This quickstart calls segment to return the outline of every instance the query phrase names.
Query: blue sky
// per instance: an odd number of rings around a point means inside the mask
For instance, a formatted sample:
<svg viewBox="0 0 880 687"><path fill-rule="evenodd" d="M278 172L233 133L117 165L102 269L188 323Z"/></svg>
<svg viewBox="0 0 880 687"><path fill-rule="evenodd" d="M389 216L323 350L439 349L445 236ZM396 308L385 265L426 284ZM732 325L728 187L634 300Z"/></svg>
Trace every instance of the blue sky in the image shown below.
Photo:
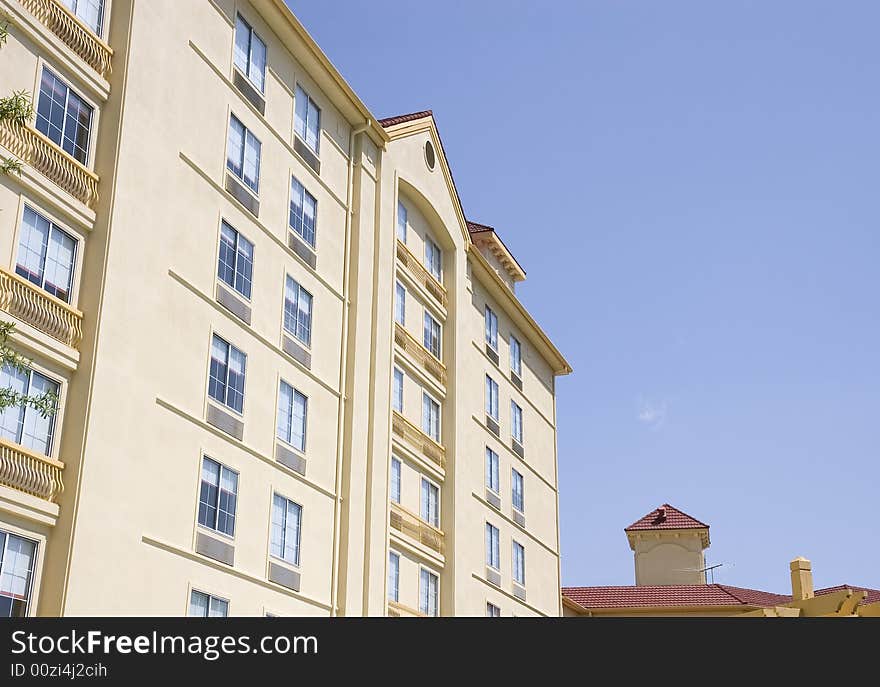
<svg viewBox="0 0 880 687"><path fill-rule="evenodd" d="M391 8L364 1L288 3L372 111L379 117L433 108L468 218L495 226L530 275L517 293L572 363L575 373L557 385L564 584L633 584L633 562L622 529L665 501L712 525L708 563L724 563L715 581L788 592L788 561L799 554L812 559L817 587L846 583L880 587L880 550L877 546L880 425L880 251L878 175L880 164L879 3L800 0L517 2L401 2Z"/></svg>

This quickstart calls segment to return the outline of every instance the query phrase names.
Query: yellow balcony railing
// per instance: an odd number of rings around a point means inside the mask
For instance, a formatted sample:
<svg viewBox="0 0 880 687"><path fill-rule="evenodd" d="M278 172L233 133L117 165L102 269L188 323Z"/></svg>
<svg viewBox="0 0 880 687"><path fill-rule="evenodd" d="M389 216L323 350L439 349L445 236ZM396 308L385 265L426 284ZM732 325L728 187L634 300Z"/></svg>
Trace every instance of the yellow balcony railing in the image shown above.
<svg viewBox="0 0 880 687"><path fill-rule="evenodd" d="M427 617L425 614L404 604L390 600L388 602L388 617Z"/></svg>
<svg viewBox="0 0 880 687"><path fill-rule="evenodd" d="M445 448L407 419L397 411L393 411L392 418L392 432L409 444L416 450L437 464L441 469L445 467Z"/></svg>
<svg viewBox="0 0 880 687"><path fill-rule="evenodd" d="M41 133L33 129L8 121L2 121L0 125L0 144L25 163L33 167L63 189L92 209L96 207L98 196L98 176Z"/></svg>
<svg viewBox="0 0 880 687"><path fill-rule="evenodd" d="M74 348L80 343L82 336L82 313L59 299L36 287L28 281L0 267L0 309L29 324L48 335Z"/></svg>
<svg viewBox="0 0 880 687"><path fill-rule="evenodd" d="M18 0L21 4L43 24L59 37L68 47L102 76L106 78L111 70L112 49L58 0Z"/></svg>
<svg viewBox="0 0 880 687"><path fill-rule="evenodd" d="M416 282L420 284L445 308L447 307L447 290L436 278L425 269L423 265L409 249L398 238L396 251L398 260L409 272L412 275Z"/></svg>
<svg viewBox="0 0 880 687"><path fill-rule="evenodd" d="M62 475L64 464L51 458L37 454L21 446L0 438L0 484L49 501L54 502L63 489Z"/></svg>
<svg viewBox="0 0 880 687"><path fill-rule="evenodd" d="M445 386L447 377L445 365L436 358L402 326L398 323L395 323L395 332L394 336L396 344L410 355L430 374L441 384Z"/></svg>
<svg viewBox="0 0 880 687"><path fill-rule="evenodd" d="M445 546L444 533L396 503L391 503L390 521L391 527L437 552L442 556L445 552Z"/></svg>

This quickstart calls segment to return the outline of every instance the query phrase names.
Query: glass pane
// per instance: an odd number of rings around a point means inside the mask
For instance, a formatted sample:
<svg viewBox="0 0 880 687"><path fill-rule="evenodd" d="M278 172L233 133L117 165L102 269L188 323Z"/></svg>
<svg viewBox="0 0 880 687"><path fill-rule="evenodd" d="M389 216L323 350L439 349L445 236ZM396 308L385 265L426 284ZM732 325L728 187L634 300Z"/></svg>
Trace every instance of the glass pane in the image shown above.
<svg viewBox="0 0 880 687"><path fill-rule="evenodd" d="M305 142L315 153L319 152L320 113L319 107L309 98L308 105L308 116L306 136Z"/></svg>
<svg viewBox="0 0 880 687"><path fill-rule="evenodd" d="M250 48L250 38L251 32L250 27L239 14L237 15L235 33L234 58L234 64L243 74L248 75L248 67Z"/></svg>
<svg viewBox="0 0 880 687"><path fill-rule="evenodd" d="M42 73L40 91L35 122L37 130L44 134L57 145L61 146L63 137L64 122L67 99L67 86L62 82L50 71L44 68Z"/></svg>
<svg viewBox="0 0 880 687"><path fill-rule="evenodd" d="M294 128L297 135L304 141L306 140L306 122L308 114L308 97L303 89L297 85L295 97L295 121Z"/></svg>
<svg viewBox="0 0 880 687"><path fill-rule="evenodd" d="M53 226L49 241L45 267L44 286L45 290L65 302L69 302L72 281L76 242L70 236Z"/></svg>
<svg viewBox="0 0 880 687"><path fill-rule="evenodd" d="M307 417L307 398L300 392L294 390L292 419L291 428L291 437L290 444L302 452L305 452L306 427Z"/></svg>
<svg viewBox="0 0 880 687"><path fill-rule="evenodd" d="M0 434L6 439L14 443L20 443L22 429L24 422L25 407L21 406L12 406L4 409L0 414ZM27 394L29 375L8 365L4 365L0 372L0 388L8 389L18 394Z"/></svg>
<svg viewBox="0 0 880 687"><path fill-rule="evenodd" d="M211 596L210 599L209 614L208 612L209 617L226 617L228 612L228 602L224 600Z"/></svg>
<svg viewBox="0 0 880 687"><path fill-rule="evenodd" d="M234 347L230 347L230 353L227 398L227 405L240 413L243 408L245 377L246 357L244 353Z"/></svg>
<svg viewBox="0 0 880 687"><path fill-rule="evenodd" d="M270 547L271 554L279 558L283 558L284 552L284 544L287 512L286 499L276 494L273 498L272 521L272 527Z"/></svg>
<svg viewBox="0 0 880 687"><path fill-rule="evenodd" d="M25 207L23 217L16 273L37 286L42 286L46 256L48 251L50 228L50 222L29 207Z"/></svg>
<svg viewBox="0 0 880 687"><path fill-rule="evenodd" d="M265 81L266 57L266 45L257 35L252 33L251 44L251 63L248 75L253 84L262 92L264 91Z"/></svg>
<svg viewBox="0 0 880 687"><path fill-rule="evenodd" d="M285 537L284 558L287 561L299 565L300 520L301 522L301 506L288 500L287 505L287 516Z"/></svg>
<svg viewBox="0 0 880 687"><path fill-rule="evenodd" d="M209 379L209 395L216 400L226 405L226 400L229 345L224 341L215 335L212 342L212 346Z"/></svg>
<svg viewBox="0 0 880 687"><path fill-rule="evenodd" d="M257 194L259 190L260 158L261 156L261 143L248 131L245 138L244 170L243 177L244 182Z"/></svg>
<svg viewBox="0 0 880 687"><path fill-rule="evenodd" d="M398 202L397 215L397 237L404 243L406 243L407 229L407 211L402 202Z"/></svg>
<svg viewBox="0 0 880 687"><path fill-rule="evenodd" d="M26 603L30 593L31 578L34 567L37 543L8 533L2 562L2 574L0 574L0 594Z"/></svg>
<svg viewBox="0 0 880 687"><path fill-rule="evenodd" d="M208 613L208 595L198 591L193 590L191 593L191 598L189 611L189 615L193 617L207 617Z"/></svg>
<svg viewBox="0 0 880 687"><path fill-rule="evenodd" d="M228 169L239 178L243 177L244 142L245 136L245 131L244 127L236 117L231 116L228 137L227 152L228 156L227 165Z"/></svg>
<svg viewBox="0 0 880 687"><path fill-rule="evenodd" d="M48 456L51 452L54 424L54 415L48 415L44 417L35 409L27 407L24 412L24 421L22 429L21 445ZM30 385L27 393L32 396L39 396L49 393L54 394L57 398L60 388L59 384L32 370L30 374Z"/></svg>
<svg viewBox="0 0 880 687"><path fill-rule="evenodd" d="M282 381L280 385L279 395L277 425L277 437L288 443L291 443L291 428L293 405L293 387Z"/></svg>

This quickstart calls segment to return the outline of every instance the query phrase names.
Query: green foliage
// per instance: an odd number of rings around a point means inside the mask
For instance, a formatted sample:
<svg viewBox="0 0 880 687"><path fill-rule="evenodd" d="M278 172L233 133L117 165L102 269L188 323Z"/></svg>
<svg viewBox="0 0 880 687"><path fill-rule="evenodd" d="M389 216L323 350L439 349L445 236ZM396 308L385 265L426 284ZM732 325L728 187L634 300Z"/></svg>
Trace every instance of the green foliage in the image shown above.
<svg viewBox="0 0 880 687"><path fill-rule="evenodd" d="M37 395L28 395L22 394L10 388L0 388L0 412L10 407L28 406L34 409L44 418L54 414L57 410L58 400L57 395L51 392ZM30 361L12 349L8 343L14 329L14 323L8 322L0 322L0 367L8 367L20 372L26 372L30 366Z"/></svg>
<svg viewBox="0 0 880 687"><path fill-rule="evenodd" d="M25 91L18 91L7 97L0 98L0 120L5 121L10 121L23 126L29 123L33 117L34 113L30 97Z"/></svg>

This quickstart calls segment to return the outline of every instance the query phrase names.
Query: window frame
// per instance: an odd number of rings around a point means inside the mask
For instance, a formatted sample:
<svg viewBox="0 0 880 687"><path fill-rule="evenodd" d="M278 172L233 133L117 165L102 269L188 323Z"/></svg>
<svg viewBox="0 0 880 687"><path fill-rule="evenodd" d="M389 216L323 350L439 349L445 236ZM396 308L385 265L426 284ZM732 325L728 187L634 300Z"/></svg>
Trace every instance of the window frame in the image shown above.
<svg viewBox="0 0 880 687"><path fill-rule="evenodd" d="M293 132L302 142L316 157L320 158L321 136L323 130L321 125L322 115L322 110L301 83L297 81L294 91L294 111ZM304 122L305 129L302 135L297 130L296 121L296 102L301 92L306 98L306 118ZM317 114L316 137L316 142L313 148L308 142L309 121L308 116L310 105L313 105Z"/></svg>
<svg viewBox="0 0 880 687"><path fill-rule="evenodd" d="M511 554L511 562L512 566L511 577L514 583L518 584L519 586L524 587L526 583L526 571L525 550L525 546L514 539L512 539ZM521 551L521 579L518 578L517 557L517 550Z"/></svg>
<svg viewBox="0 0 880 687"><path fill-rule="evenodd" d="M400 505L402 492L402 463L401 459L392 454L390 469L389 482L389 497L392 502ZM395 465L397 478L395 492Z"/></svg>
<svg viewBox="0 0 880 687"><path fill-rule="evenodd" d="M398 198L397 205L396 228L396 236L405 246L407 241L408 217L408 210L406 206L400 198ZM403 212L403 217L401 218L401 211ZM401 219L404 221L401 225Z"/></svg>
<svg viewBox="0 0 880 687"><path fill-rule="evenodd" d="M524 475L514 468L511 468L511 498L512 508L516 511L522 514L525 514L524 506L525 504L525 482ZM517 480L519 484L519 507L517 504L517 488L516 490Z"/></svg>
<svg viewBox="0 0 880 687"><path fill-rule="evenodd" d="M401 368L394 364L392 379L392 409L398 413L403 414L404 404L404 392L405 374ZM398 385L399 378L399 387Z"/></svg>
<svg viewBox="0 0 880 687"><path fill-rule="evenodd" d="M229 222L222 218L218 240L217 272L216 276L217 280L229 287L236 293L250 303L253 289L253 285L255 258L255 244L251 241ZM232 272L233 284L231 284L219 275L221 263L223 243L224 239L223 232L224 227L234 232L235 236L234 252L235 258L235 263L232 267ZM244 260L239 249L240 241L243 241L251 246L251 274L247 278L248 292L246 295L237 285L239 274L239 262ZM241 276L244 282L245 277Z"/></svg>
<svg viewBox="0 0 880 687"><path fill-rule="evenodd" d="M429 437L434 441L440 445L442 436L442 406L439 401L435 398L427 391L423 389L422 416L422 424L421 428L425 435ZM428 400L437 407L437 427L436 438L425 425L426 415L426 400Z"/></svg>
<svg viewBox="0 0 880 687"><path fill-rule="evenodd" d="M234 112L230 110L227 130L226 145L226 159L225 170L238 179L247 190L256 198L260 198L260 193L262 166L262 142L244 123ZM238 164L241 170L240 175L231 166L231 150L230 141L234 120L243 128L243 136L241 148L241 155ZM247 158L247 150L248 136L256 142L257 146L256 178L253 186L245 179L245 162Z"/></svg>
<svg viewBox="0 0 880 687"><path fill-rule="evenodd" d="M309 396L290 383L286 381L283 377L279 377L276 406L275 439L279 441L299 454L304 456L307 455L308 437ZM302 447L297 446L289 439L279 435L282 393L283 386L288 386L291 390L291 405L289 413L290 419L288 430L288 435L292 440L293 434L294 410L296 407L296 400L298 395L304 399L303 408Z"/></svg>
<svg viewBox="0 0 880 687"><path fill-rule="evenodd" d="M261 95L265 96L265 89L267 80L268 68L268 45L255 30L250 22L244 17L240 11L237 11L235 23L233 29L233 57L232 62L233 68L241 74ZM236 62L237 35L239 19L248 30L248 49L246 70L243 70ZM250 73L253 66L253 48L254 38L263 45L264 53L264 62L262 70L262 85L258 85L251 77Z"/></svg>
<svg viewBox="0 0 880 687"><path fill-rule="evenodd" d="M315 299L314 295L288 272L285 272L282 311L282 329L289 334L307 349L311 349ZM304 293L308 298L307 339L301 338L299 334L299 325L300 299ZM288 311L288 293L291 283L296 287L296 298L292 310L292 316ZM288 316L295 321L293 330L288 327Z"/></svg>
<svg viewBox="0 0 880 687"><path fill-rule="evenodd" d="M405 328L406 318L406 310L407 290L404 284L399 280L395 280L394 313L394 321L401 326ZM402 319L397 319L399 314Z"/></svg>
<svg viewBox="0 0 880 687"><path fill-rule="evenodd" d="M442 362L443 346L443 325L425 308L423 322L423 338L422 343L424 348L437 360ZM435 353L427 340L429 332L429 321L437 327L437 352ZM431 325L430 332L432 340L434 336L434 329Z"/></svg>
<svg viewBox="0 0 880 687"><path fill-rule="evenodd" d="M423 265L428 273L438 282L442 284L443 278L443 252L439 245L429 236L426 235L424 241L424 254ZM435 266L431 259L433 252L436 252L437 262L437 272L433 271ZM432 249L430 252L429 247Z"/></svg>
<svg viewBox="0 0 880 687"><path fill-rule="evenodd" d="M420 565L419 582L419 611L429 617L439 617L440 611L440 579L439 575L423 565ZM433 601L435 605L434 614L430 613L430 603L431 599L428 595L430 592L430 585L426 583L425 590L427 598L425 599L426 603L424 609L422 605L423 598L422 579L426 579L430 582L431 579L435 580L435 592Z"/></svg>
<svg viewBox="0 0 880 687"><path fill-rule="evenodd" d="M441 521L441 487L433 480L421 473L419 504L419 517L426 523L439 530ZM436 522L430 519L430 496L427 504L423 499L426 493L425 486L429 486L427 492L429 494L436 492ZM429 517L424 517L426 504L428 506L427 513Z"/></svg>
<svg viewBox="0 0 880 687"><path fill-rule="evenodd" d="M500 455L488 446L485 446L485 474L486 488L496 495L500 497ZM495 486L492 486L492 476L494 476Z"/></svg>
<svg viewBox="0 0 880 687"><path fill-rule="evenodd" d="M221 405L241 417L244 416L247 387L247 354L227 339L215 331L213 331L210 340L208 360L208 381L207 396L208 400ZM228 347L227 356L225 364L226 370L226 377L224 383L224 400L218 399L211 394L211 364L213 360L214 338L218 339ZM243 379L242 388L242 407L240 411L228 404L229 390L230 359L233 348L244 356L244 366L242 375Z"/></svg>
<svg viewBox="0 0 880 687"><path fill-rule="evenodd" d="M270 559L274 559L297 569L301 569L304 511L304 507L298 502L273 489L270 505L270 519L269 554ZM291 503L298 508L298 516L299 520L296 534L297 538L295 550L296 561L291 561L283 556L283 552L288 548L286 539L287 533L287 519ZM276 497L285 500L285 521L282 528L282 539L281 543L282 555L279 556L273 552L273 541L274 531L276 524L273 520Z"/></svg>
<svg viewBox="0 0 880 687"><path fill-rule="evenodd" d="M485 537L485 563L487 567L500 573L501 569L500 564L501 559L500 552L500 529L486 520L484 529ZM497 560L497 564L492 563Z"/></svg>
<svg viewBox="0 0 880 687"><path fill-rule="evenodd" d="M516 441L521 445L523 445L524 439L524 427L523 408L512 399L511 398L511 438ZM519 430L519 434L517 437L517 428Z"/></svg>
<svg viewBox="0 0 880 687"><path fill-rule="evenodd" d="M485 395L485 413L497 422L500 422L500 390L497 382L488 374L486 374ZM493 404L492 403L493 398L492 391L494 391L494 414L492 411Z"/></svg>
<svg viewBox="0 0 880 687"><path fill-rule="evenodd" d="M501 617L501 609L496 605L488 601L486 603L486 617Z"/></svg>
<svg viewBox="0 0 880 687"><path fill-rule="evenodd" d="M22 205L17 229L14 273L42 291L72 307L75 307L74 291L78 291L79 261L81 237L63 226L54 219L31 203L24 201ZM67 300L46 288L46 265L49 258L49 248L52 244L51 240L52 236L56 232L72 241L73 245L69 282L67 288ZM41 220L49 225L45 254L41 256L41 272L39 284L20 271L31 272L21 262L26 217L28 212L36 216L37 220Z"/></svg>
<svg viewBox="0 0 880 687"><path fill-rule="evenodd" d="M37 374L50 384L54 384L57 389L57 411L48 418L48 431L46 439L46 451L44 452L23 443L25 436L24 431L31 413L40 413L25 403L23 410L24 414L16 430L16 440L7 439L15 444L35 453L51 458L55 458L56 441L60 415L64 405L64 394L66 390L64 382L41 367L36 367L33 362L27 367L26 373L27 377L27 384L24 391L24 395L31 395L31 390L33 383L33 374ZM17 406L10 406L0 411L0 416L16 408L21 409L22 405ZM0 365L0 375L2 375L4 366Z"/></svg>
<svg viewBox="0 0 880 687"><path fill-rule="evenodd" d="M511 333L509 337L510 359L510 368L512 373L522 380L522 345L518 338ZM514 355L514 351L516 351L516 358ZM516 365L513 364L516 359Z"/></svg>
<svg viewBox="0 0 880 687"><path fill-rule="evenodd" d="M493 350L498 353L498 316L490 306L486 303L484 312L485 326L485 343Z"/></svg>
<svg viewBox="0 0 880 687"><path fill-rule="evenodd" d="M187 610L187 617L203 618L220 617L228 618L229 616L230 600L195 588L190 588L189 602ZM208 598L207 599L206 610L207 614L203 616L191 615L192 607L192 598L194 594L200 594ZM221 616L210 616L211 602L216 600L225 604L225 613Z"/></svg>
<svg viewBox="0 0 880 687"><path fill-rule="evenodd" d="M197 512L196 523L198 527L234 541L238 516L237 513L240 472L229 467L223 463L203 453L199 468L199 476ZM202 490L204 465L206 460L217 465L220 469L218 477L217 494L218 499L215 508L214 526L208 525L201 522L201 509L202 499L201 494ZM235 475L235 490L234 494L235 502L232 518L233 525L231 534L217 528L220 515L220 492L222 488L224 470Z"/></svg>
<svg viewBox="0 0 880 687"><path fill-rule="evenodd" d="M389 602L399 603L400 575L400 554L394 550L389 550L388 564L389 570L387 578L387 592L386 597ZM392 568L394 572L393 579L394 582L392 586ZM392 566L392 560L396 563Z"/></svg>
<svg viewBox="0 0 880 687"><path fill-rule="evenodd" d="M99 114L99 109L95 102L70 85L70 81L62 77L58 71L46 61L40 57L38 64L36 88L32 103L34 103L34 117L32 127L60 150L90 171L93 170L94 150L97 134ZM61 130L61 142L56 142L48 133L41 131L38 127L40 102L42 98L42 85L44 72L51 74L54 78L65 86L64 118ZM72 153L66 150L63 144L66 136L68 119L68 112L71 91L89 110L89 121L85 160L80 160Z"/></svg>
<svg viewBox="0 0 880 687"><path fill-rule="evenodd" d="M97 0L100 4L100 9L97 27L91 25L78 13L78 8L82 0L72 0L74 7L69 7L66 2L62 0L62 4L85 26L96 36L103 41L104 37L104 32L107 7L108 3L104 0Z"/></svg>
<svg viewBox="0 0 880 687"><path fill-rule="evenodd" d="M30 611L37 593L37 580L40 569L40 560L41 546L45 540L38 539L21 534L17 531L13 531L7 523L2 523L0 530L0 535L3 539L0 549L0 579L4 570L4 562L9 561L11 557L7 553L11 537L33 544L33 555L31 561L31 567L27 572L26 589L24 601L23 615L10 615L9 618L24 618L31 617ZM0 593L0 596L14 600L18 598L10 594Z"/></svg>
<svg viewBox="0 0 880 687"><path fill-rule="evenodd" d="M290 174L291 179L289 189L288 218L288 228L298 236L313 252L317 251L319 201L296 175ZM296 185L302 191L300 200L301 214L299 221L302 231L297 228L292 220L295 216L294 209L294 199L297 194ZM307 201L313 205L314 211L312 234L311 238L305 234L306 226L306 213Z"/></svg>

